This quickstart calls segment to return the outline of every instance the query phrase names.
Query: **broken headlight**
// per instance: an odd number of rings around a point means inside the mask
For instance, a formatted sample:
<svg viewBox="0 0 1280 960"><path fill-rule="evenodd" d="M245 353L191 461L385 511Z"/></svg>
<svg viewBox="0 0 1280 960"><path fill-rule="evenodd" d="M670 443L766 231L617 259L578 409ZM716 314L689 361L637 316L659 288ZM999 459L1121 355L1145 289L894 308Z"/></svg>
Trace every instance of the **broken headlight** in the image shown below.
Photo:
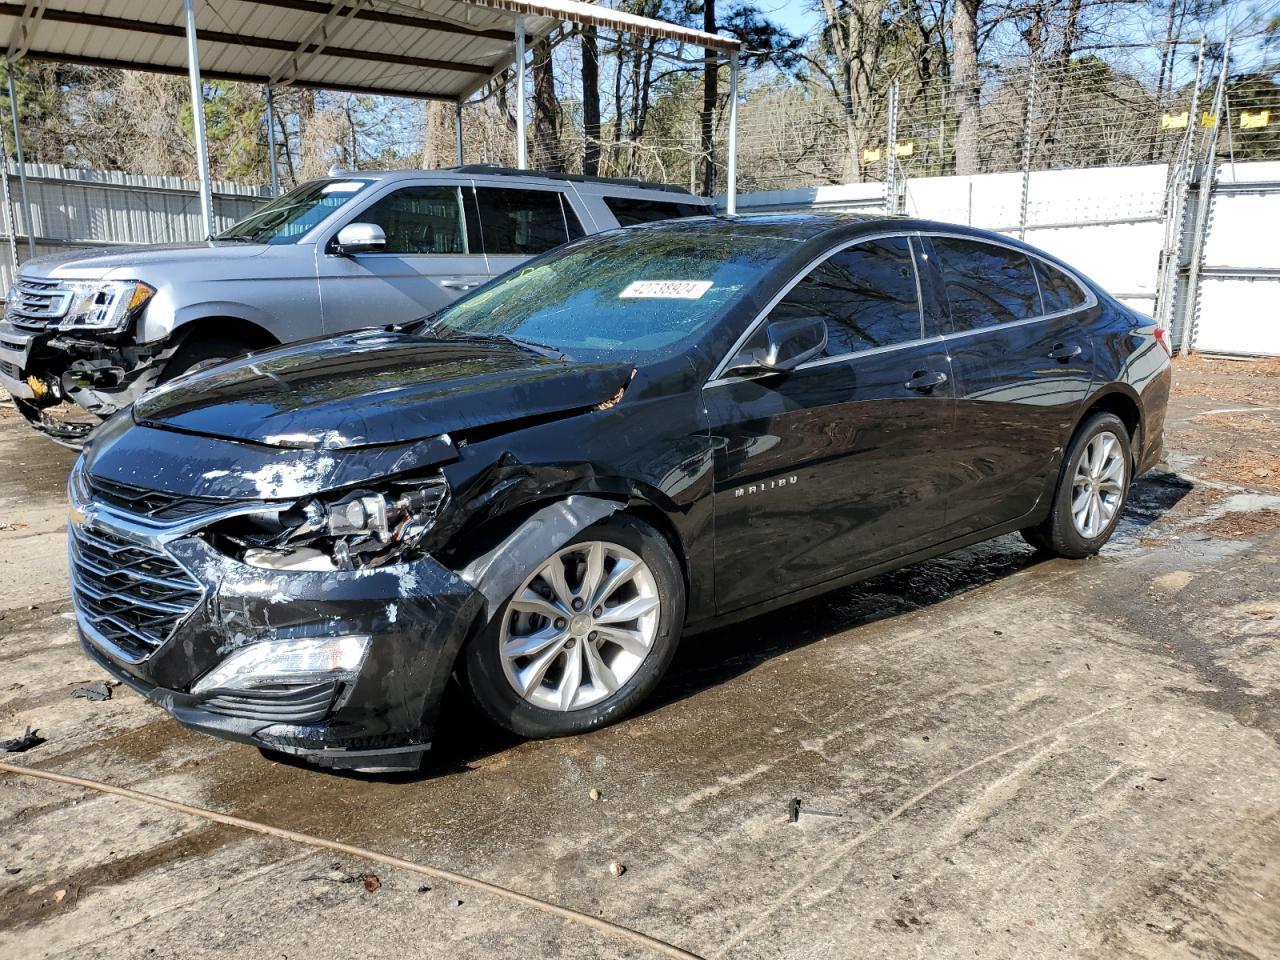
<svg viewBox="0 0 1280 960"><path fill-rule="evenodd" d="M252 566L280 570L307 571L344 570L382 566L410 559L419 549L449 498L448 484L438 475L430 478L395 482L373 489L360 489L340 494L313 497L277 511L243 516L217 525L209 531L210 540L217 548Z"/></svg>
<svg viewBox="0 0 1280 960"><path fill-rule="evenodd" d="M64 330L90 330L104 332L117 332L123 330L127 323L140 312L156 293L155 288L139 281L83 281L70 280L61 282L61 286L72 294L68 311L57 327Z"/></svg>

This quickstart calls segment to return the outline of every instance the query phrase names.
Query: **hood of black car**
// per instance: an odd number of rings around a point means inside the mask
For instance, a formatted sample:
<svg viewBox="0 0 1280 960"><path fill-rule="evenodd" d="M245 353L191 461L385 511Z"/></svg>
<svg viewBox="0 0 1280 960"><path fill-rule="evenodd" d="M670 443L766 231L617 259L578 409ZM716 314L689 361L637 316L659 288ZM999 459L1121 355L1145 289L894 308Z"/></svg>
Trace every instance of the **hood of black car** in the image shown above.
<svg viewBox="0 0 1280 960"><path fill-rule="evenodd" d="M406 334L372 331L277 349L179 379L145 395L134 405L134 421L149 426L285 448L334 450L404 442L511 422L585 410L612 399L632 376L631 364L587 364L543 356L515 345L487 341L427 339Z"/></svg>

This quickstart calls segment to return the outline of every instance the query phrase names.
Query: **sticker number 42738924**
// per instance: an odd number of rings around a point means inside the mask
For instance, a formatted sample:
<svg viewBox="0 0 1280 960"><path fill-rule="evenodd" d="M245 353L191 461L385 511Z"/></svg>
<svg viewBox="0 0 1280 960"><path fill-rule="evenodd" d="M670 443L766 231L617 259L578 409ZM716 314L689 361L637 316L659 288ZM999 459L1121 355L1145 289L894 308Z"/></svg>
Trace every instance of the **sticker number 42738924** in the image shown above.
<svg viewBox="0 0 1280 960"><path fill-rule="evenodd" d="M693 280L640 280L631 282L618 296L622 299L682 299L693 300L700 299L713 285L713 281Z"/></svg>

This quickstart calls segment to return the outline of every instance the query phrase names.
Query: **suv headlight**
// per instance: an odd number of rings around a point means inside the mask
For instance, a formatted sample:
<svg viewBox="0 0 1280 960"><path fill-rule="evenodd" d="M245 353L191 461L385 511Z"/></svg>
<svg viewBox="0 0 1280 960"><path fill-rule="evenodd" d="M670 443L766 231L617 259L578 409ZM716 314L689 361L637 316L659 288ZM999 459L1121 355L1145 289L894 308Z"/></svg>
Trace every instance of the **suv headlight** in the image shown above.
<svg viewBox="0 0 1280 960"><path fill-rule="evenodd" d="M154 288L140 281L70 281L62 281L61 285L72 293L71 304L67 313L58 325L60 330L89 330L105 332L119 332L140 312L156 293Z"/></svg>

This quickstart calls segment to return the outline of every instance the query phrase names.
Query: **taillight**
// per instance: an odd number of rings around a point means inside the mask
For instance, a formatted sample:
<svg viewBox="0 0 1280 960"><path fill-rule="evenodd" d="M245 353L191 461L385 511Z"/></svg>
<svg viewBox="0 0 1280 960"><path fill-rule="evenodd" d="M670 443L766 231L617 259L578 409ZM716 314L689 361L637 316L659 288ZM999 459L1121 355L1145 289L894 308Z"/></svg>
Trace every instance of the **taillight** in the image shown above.
<svg viewBox="0 0 1280 960"><path fill-rule="evenodd" d="M1172 357L1172 352L1171 343L1169 339L1169 333L1165 328L1157 326L1154 330L1154 335L1156 340L1164 350L1167 356Z"/></svg>

